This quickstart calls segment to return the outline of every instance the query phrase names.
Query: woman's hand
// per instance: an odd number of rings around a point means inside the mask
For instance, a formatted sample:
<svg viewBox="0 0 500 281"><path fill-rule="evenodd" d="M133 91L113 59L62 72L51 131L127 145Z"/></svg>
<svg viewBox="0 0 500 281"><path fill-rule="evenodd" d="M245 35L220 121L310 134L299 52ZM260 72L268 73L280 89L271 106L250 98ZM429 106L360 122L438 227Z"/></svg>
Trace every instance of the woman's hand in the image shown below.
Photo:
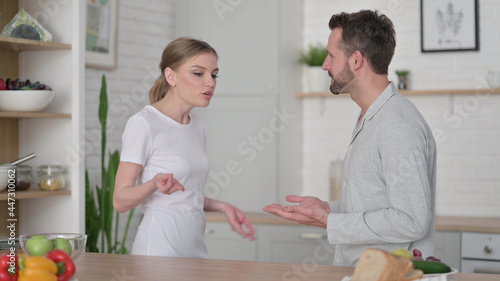
<svg viewBox="0 0 500 281"><path fill-rule="evenodd" d="M158 173L153 179L154 183L157 188L161 193L170 195L174 192L179 191L185 191L184 187L179 181L175 179L171 173L166 174Z"/></svg>
<svg viewBox="0 0 500 281"><path fill-rule="evenodd" d="M227 217L232 230L238 233L245 238L253 242L256 238L255 235L255 231L252 225L241 210L230 204L226 204L224 212Z"/></svg>
<svg viewBox="0 0 500 281"><path fill-rule="evenodd" d="M165 194L169 194L180 190L184 191L183 185L176 180L171 173L169 174L158 174L152 179L140 185L136 185L136 181L141 172L142 172L143 166L135 163L127 162L120 162L117 172L115 182L115 187L113 197L113 206L119 213L123 213L137 206L157 190Z"/></svg>
<svg viewBox="0 0 500 281"><path fill-rule="evenodd" d="M255 231L252 225L241 210L230 204L226 202L221 201L205 197L204 204L204 210L208 212L223 212L226 216L230 225L232 230L247 239L253 242L256 238L255 235Z"/></svg>

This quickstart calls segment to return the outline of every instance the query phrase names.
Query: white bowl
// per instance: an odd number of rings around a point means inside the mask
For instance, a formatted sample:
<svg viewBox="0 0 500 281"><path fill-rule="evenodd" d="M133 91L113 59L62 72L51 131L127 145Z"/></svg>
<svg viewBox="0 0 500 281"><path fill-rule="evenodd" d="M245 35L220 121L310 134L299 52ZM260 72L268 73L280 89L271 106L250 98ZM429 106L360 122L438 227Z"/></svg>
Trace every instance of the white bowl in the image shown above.
<svg viewBox="0 0 500 281"><path fill-rule="evenodd" d="M32 112L43 111L50 103L53 99L55 94L52 90L2 90L0 93L0 111L15 111Z"/></svg>
<svg viewBox="0 0 500 281"><path fill-rule="evenodd" d="M13 168L9 165L7 166L0 166L0 192L4 190L8 185L8 181L9 177L8 170Z"/></svg>

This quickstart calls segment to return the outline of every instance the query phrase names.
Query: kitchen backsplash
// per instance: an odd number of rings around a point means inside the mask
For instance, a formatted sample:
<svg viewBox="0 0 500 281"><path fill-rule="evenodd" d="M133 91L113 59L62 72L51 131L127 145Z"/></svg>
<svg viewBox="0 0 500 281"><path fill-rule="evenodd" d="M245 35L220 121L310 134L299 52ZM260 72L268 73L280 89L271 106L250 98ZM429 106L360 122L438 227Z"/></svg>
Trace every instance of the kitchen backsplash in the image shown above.
<svg viewBox="0 0 500 281"><path fill-rule="evenodd" d="M443 95L407 96L419 109L429 124L435 136L438 148L437 186L437 197L436 208L439 215L500 217L500 94L470 94L462 95ZM456 52L424 54L420 53L420 1L357 1L305 0L304 19L304 45L317 42L326 43L329 32L328 21L332 14L344 11L351 12L365 8L383 10L393 21L396 27L397 39L396 53L388 76L395 81L394 69L410 69L410 89L465 89L488 88L486 80L487 70L500 68L500 33L494 28L500 24L500 3L492 0L480 0L480 52ZM330 166L332 161L343 160L360 108L346 95L328 98L307 98L303 100L303 143L302 147L303 159L303 193L316 195L325 198L330 197Z"/></svg>

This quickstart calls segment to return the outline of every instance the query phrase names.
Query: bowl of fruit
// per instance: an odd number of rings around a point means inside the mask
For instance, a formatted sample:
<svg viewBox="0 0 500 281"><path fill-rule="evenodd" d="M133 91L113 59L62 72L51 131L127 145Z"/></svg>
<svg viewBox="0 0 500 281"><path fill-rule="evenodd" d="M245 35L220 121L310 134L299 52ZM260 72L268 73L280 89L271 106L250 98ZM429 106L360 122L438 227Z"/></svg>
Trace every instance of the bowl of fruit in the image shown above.
<svg viewBox="0 0 500 281"><path fill-rule="evenodd" d="M0 80L0 111L12 111L33 112L44 111L53 99L55 94L50 87L38 81L33 83L29 80L21 81L20 79L12 80L9 78L4 81L1 77Z"/></svg>
<svg viewBox="0 0 500 281"><path fill-rule="evenodd" d="M44 256L53 249L60 249L66 252L71 256L72 260L76 260L84 250L86 244L87 236L86 234L70 233L41 233L37 234L31 234L21 235L19 238L20 245L24 253L33 256Z"/></svg>

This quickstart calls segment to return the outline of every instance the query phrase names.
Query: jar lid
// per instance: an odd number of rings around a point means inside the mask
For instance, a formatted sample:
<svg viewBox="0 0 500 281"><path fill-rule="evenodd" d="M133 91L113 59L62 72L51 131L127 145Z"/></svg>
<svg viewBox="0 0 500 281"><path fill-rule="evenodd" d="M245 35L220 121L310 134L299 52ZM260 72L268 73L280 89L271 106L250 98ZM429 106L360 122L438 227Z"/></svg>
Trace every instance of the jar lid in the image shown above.
<svg viewBox="0 0 500 281"><path fill-rule="evenodd" d="M60 165L41 165L38 167L38 171L49 172L53 171L55 172L59 171L61 172L65 172L66 170L64 166Z"/></svg>

